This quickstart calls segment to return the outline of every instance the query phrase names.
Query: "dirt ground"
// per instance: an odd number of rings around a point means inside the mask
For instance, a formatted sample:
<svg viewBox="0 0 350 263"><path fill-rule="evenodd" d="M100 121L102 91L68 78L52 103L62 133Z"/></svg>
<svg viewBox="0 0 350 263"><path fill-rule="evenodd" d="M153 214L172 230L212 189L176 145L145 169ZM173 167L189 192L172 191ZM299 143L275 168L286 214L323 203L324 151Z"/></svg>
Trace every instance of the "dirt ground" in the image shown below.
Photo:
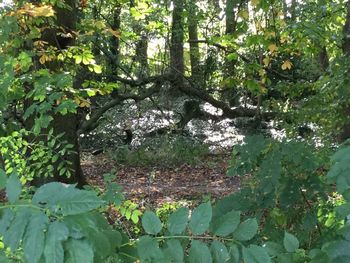
<svg viewBox="0 0 350 263"><path fill-rule="evenodd" d="M222 197L239 189L239 178L235 177L227 177L226 173L229 157L223 156L208 157L199 164L195 165L184 164L177 167L168 168L164 167L134 167L119 165L106 156L107 155L101 154L97 156L84 156L82 163L83 170L87 177L89 184L104 187L103 174L110 172L113 168L116 172L116 177L115 181L123 187L126 197L140 203L146 203L154 207L158 207L165 203L184 200L200 200L205 197L217 198Z"/></svg>

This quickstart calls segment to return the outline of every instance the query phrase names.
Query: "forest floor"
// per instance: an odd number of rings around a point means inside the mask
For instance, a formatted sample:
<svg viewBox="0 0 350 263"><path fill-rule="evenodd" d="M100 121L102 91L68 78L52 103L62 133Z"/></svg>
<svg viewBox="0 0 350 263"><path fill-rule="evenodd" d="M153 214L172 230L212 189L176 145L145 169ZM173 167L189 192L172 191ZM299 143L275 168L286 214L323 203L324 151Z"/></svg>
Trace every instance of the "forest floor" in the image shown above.
<svg viewBox="0 0 350 263"><path fill-rule="evenodd" d="M104 188L103 175L114 170L116 175L115 181L123 187L126 198L153 207L159 207L165 203L188 201L200 201L206 198L217 198L222 197L239 189L240 182L238 177L227 177L226 173L229 160L229 156L210 156L203 160L198 164L193 165L185 164L174 167L164 167L160 166L144 167L135 167L118 164L103 153L97 156L84 156L82 163L82 168L88 179L88 184Z"/></svg>

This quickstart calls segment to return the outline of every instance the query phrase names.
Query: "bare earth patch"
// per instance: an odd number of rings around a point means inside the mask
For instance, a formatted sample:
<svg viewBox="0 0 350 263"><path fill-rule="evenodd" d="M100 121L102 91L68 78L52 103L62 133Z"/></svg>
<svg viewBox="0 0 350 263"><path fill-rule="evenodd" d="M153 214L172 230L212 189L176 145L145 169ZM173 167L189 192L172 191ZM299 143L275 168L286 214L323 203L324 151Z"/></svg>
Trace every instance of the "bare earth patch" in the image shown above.
<svg viewBox="0 0 350 263"><path fill-rule="evenodd" d="M176 201L200 199L204 196L210 196L213 198L223 197L239 189L239 177L227 177L226 174L228 159L227 157L217 158L210 157L198 165L192 165L184 164L177 167L170 168L160 167L134 167L119 165L103 154L96 156L87 156L83 158L82 165L83 170L87 177L90 185L95 185L104 188L103 174L110 172L113 168L116 172L116 177L115 181L123 187L127 198L156 207L160 206L164 203Z"/></svg>

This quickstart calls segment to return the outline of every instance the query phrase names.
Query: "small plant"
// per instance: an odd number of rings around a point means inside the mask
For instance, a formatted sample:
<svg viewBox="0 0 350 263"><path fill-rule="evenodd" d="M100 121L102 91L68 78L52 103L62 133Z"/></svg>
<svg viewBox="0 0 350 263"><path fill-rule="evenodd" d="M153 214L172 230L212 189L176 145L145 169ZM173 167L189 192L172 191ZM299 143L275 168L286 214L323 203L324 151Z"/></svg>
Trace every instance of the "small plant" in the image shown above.
<svg viewBox="0 0 350 263"><path fill-rule="evenodd" d="M139 208L138 204L135 203L130 200L126 200L117 208L121 215L127 219L127 220L131 220L134 224L138 224L140 219L140 217L142 214L141 210L139 210Z"/></svg>
<svg viewBox="0 0 350 263"><path fill-rule="evenodd" d="M181 207L182 205L182 203L178 202L172 202L170 203L165 203L159 208L156 211L157 216L162 220L160 221L167 221L169 217L169 215L177 209Z"/></svg>

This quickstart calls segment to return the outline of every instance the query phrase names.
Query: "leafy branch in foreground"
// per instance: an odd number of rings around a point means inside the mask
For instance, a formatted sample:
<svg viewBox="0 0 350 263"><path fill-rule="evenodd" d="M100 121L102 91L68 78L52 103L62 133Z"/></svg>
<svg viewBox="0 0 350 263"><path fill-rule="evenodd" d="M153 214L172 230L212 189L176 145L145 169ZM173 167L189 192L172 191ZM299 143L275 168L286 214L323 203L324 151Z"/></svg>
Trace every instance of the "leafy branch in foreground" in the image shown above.
<svg viewBox="0 0 350 263"><path fill-rule="evenodd" d="M249 199L237 199L245 196L247 192L244 188L241 192L220 200L213 204L209 202L201 204L191 211L187 207L182 207L171 213L166 221L162 222L154 212L146 210L140 220L145 234L131 241L126 234L111 227L99 211L106 203L92 191L76 189L74 185L67 185L59 183L50 183L39 187L31 199L21 197L22 185L15 173L9 177L2 171L0 175L0 186L6 189L8 203L0 207L0 234L6 249L0 253L1 262L59 263L68 262L145 262L188 262L192 263L229 262L233 263L300 262L324 263L349 262L350 258L349 246L350 246L348 217L349 213L348 195L350 183L346 180L349 169L350 151L346 143L330 158L333 163L326 177L318 182L326 189L327 185L336 183L337 191L345 197L340 206L336 203L325 209L321 203L314 208L317 212L317 220L307 233L304 220L298 220L288 223L290 209L306 209L311 209L308 205L301 206L305 196L312 202L309 195L301 196L288 206L281 201L277 201L284 193L286 181L292 166L301 180L306 180L303 186L308 192L316 186L307 185L308 177L316 176L319 172L317 165L312 164L313 152L306 151L299 143L278 143L268 140L261 143L259 148L255 142L255 153L248 154L250 161L236 162L240 168L243 164L250 171L264 173L267 164L274 164L275 169L280 161L280 174L274 182L275 190L265 194L275 193L269 206L255 208L249 204ZM256 177L256 181L251 187L260 188L267 179L261 174ZM279 152L278 163L271 163L270 154L277 156L275 151ZM244 149L251 147L247 144L238 149L241 153L239 158L245 158ZM323 212L334 219L325 224ZM290 154L295 155L295 150L302 155L291 159ZM305 235L312 237L308 245L305 241ZM298 167L304 159L308 163L303 167ZM322 233L316 230L322 226ZM308 176L303 175L307 170ZM261 214L262 209L266 214ZM314 175L309 173L315 171Z"/></svg>

